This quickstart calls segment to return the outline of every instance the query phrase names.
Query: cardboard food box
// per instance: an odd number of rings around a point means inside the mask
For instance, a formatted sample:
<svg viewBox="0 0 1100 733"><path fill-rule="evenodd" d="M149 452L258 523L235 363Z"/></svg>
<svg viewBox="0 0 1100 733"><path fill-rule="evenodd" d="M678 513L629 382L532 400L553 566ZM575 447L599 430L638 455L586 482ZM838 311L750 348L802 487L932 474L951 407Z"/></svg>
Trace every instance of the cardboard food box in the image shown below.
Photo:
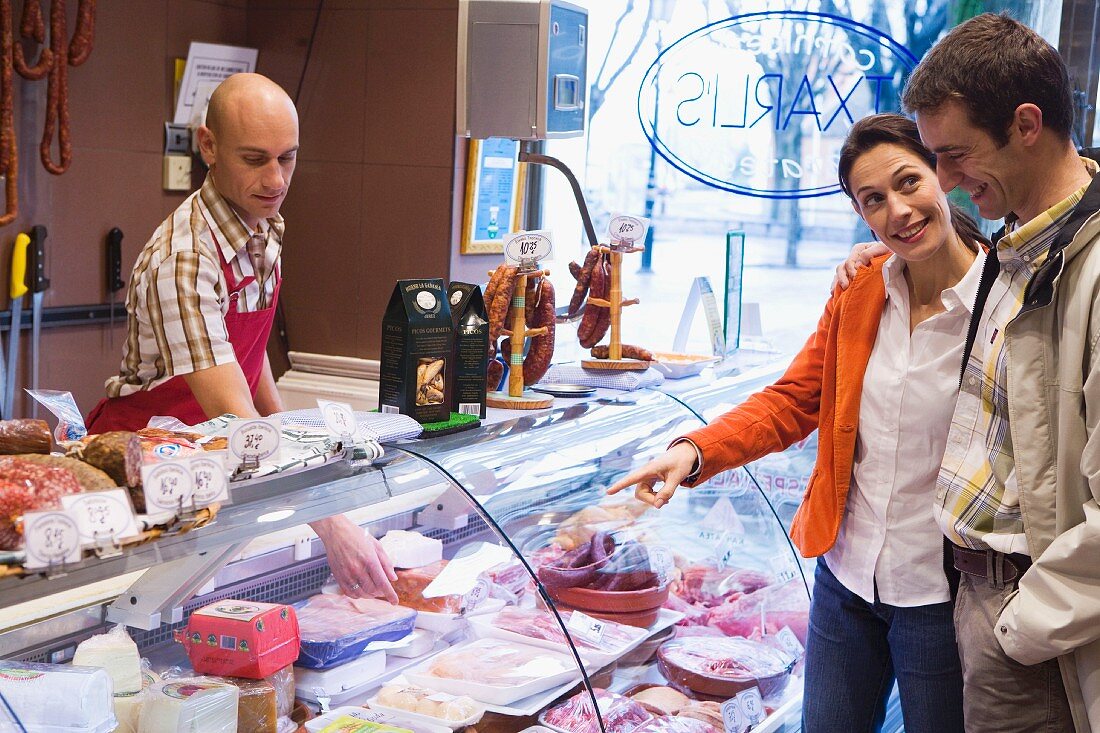
<svg viewBox="0 0 1100 733"><path fill-rule="evenodd" d="M450 397L452 350L454 333L446 290L442 279L398 280L383 318L379 394L379 410L384 413L400 413L409 415L422 424L449 420L452 401Z"/></svg>
<svg viewBox="0 0 1100 733"><path fill-rule="evenodd" d="M193 613L184 632L176 637L183 643L196 673L260 679L269 676L293 663L299 655L300 637L297 618L292 606L227 599L206 606Z"/></svg>
<svg viewBox="0 0 1100 733"><path fill-rule="evenodd" d="M481 418L486 418L486 377L488 362L489 323L481 289L478 285L453 281L448 289L454 333L454 357L451 371L452 385L452 412L475 415Z"/></svg>

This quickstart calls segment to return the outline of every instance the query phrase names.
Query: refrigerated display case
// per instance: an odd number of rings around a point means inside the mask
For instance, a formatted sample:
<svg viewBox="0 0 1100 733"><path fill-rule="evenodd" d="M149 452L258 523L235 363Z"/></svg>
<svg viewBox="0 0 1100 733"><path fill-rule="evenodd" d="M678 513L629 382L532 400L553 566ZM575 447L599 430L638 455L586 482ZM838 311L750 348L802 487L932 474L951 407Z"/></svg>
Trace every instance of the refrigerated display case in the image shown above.
<svg viewBox="0 0 1100 733"><path fill-rule="evenodd" d="M189 665L184 645L174 639L195 610L224 599L297 604L320 593L330 574L323 546L303 523L345 512L375 536L406 529L440 542L447 565L399 571L401 603L418 609L416 641L384 642L331 669L297 669L298 714L373 704L374 709L416 706L415 695L396 688L411 684L469 696L484 713L474 730L520 731L541 723L567 730L625 730L659 710L675 710L679 694L692 699L690 711L721 729L721 704L742 687L759 687L768 717L752 730L798 730L801 693L800 653L806 630L809 591L774 504L744 468L718 477L655 511L627 496L606 497L605 489L614 479L659 454L673 438L700 425L704 401L721 402L720 388L672 396L658 391L602 392L594 400L564 400L537 414L494 413L483 428L440 438L392 444L374 465L353 466L343 461L237 485L213 523L184 534L170 535L113 556L90 558L57 574L0 578L0 659L64 664L80 641L125 622L141 653L157 671ZM572 563L599 544L605 556L591 559L580 574ZM432 730L440 721L410 718L404 711L410 729Z"/></svg>

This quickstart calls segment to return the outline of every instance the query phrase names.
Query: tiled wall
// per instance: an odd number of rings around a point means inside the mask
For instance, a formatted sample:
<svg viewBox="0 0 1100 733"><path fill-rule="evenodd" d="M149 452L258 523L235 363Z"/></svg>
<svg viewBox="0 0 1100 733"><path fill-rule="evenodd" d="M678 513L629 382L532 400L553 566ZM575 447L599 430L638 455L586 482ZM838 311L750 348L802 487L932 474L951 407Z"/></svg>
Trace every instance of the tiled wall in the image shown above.
<svg viewBox="0 0 1100 733"><path fill-rule="evenodd" d="M22 167L29 174L22 208L27 215L0 231L0 282L7 282L11 245L16 233L38 223L47 226L51 285L45 306L105 303L104 236L114 225L124 230L124 278L151 231L186 195L163 192L160 187L163 122L172 116L172 59L185 56L191 40L259 47L259 68L294 94L301 78L302 156L284 211L287 221L284 292L291 349L376 358L381 314L395 278L447 275L451 234L454 164L454 89L457 0L325 0L305 78L301 75L319 0L113 0L99 3L95 49L87 64L69 71L73 164L65 176L51 177L36 161L46 83L17 82L15 107ZM43 330L41 386L73 391L86 414L100 397L104 380L117 369L125 327L120 321L109 347L106 327L92 326ZM28 112L18 96L24 88L34 95ZM75 3L70 3L70 30L75 20Z"/></svg>

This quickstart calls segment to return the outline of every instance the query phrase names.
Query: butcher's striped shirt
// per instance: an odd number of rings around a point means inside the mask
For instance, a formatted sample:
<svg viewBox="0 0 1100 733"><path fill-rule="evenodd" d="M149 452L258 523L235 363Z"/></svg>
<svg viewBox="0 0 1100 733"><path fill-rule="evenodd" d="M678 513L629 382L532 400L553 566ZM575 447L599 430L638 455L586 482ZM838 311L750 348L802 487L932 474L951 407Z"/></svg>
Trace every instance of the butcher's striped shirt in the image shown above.
<svg viewBox="0 0 1100 733"><path fill-rule="evenodd" d="M156 230L137 258L129 281L126 301L128 328L119 375L109 378L105 384L108 397L122 396L157 386L173 377L236 361L223 318L229 306L228 289L216 246L239 280L256 274L245 247L252 233L207 176L201 188L186 199ZM238 312L254 311L270 306L276 282L284 228L282 215L261 222L259 234L265 237L263 277L242 290L237 303Z"/></svg>

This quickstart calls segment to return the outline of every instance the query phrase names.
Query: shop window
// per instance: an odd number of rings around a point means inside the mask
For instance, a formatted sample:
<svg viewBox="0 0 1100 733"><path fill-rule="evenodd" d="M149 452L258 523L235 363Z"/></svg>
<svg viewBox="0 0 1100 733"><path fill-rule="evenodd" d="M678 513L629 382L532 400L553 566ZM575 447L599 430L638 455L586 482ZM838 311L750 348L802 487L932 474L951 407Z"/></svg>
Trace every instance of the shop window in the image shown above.
<svg viewBox="0 0 1100 733"><path fill-rule="evenodd" d="M728 231L745 234L743 297L749 321L758 311L761 334L750 343L790 354L799 348L815 325L829 292L835 265L845 258L853 243L871 237L842 194L795 196L798 186L818 195L835 183L835 152L853 120L874 109L893 111L908 68L952 25L986 8L981 4L941 0L832 0L778 4L729 0L602 0L587 3L590 15L588 124L585 137L546 142L546 152L564 160L579 176L598 231L603 238L612 213L651 214L655 239L644 269L641 255L630 255L624 265L624 293L643 302L624 312L623 340L661 350L671 349L686 297L696 276L708 276L721 304L724 293ZM570 190L561 175L545 173L541 209L543 227L554 230L558 263L552 273L559 293L571 293L573 283L564 262L582 257L587 244ZM1055 42L1061 3L1017 2L1008 10ZM709 352L710 340L700 308L687 344L690 351ZM746 31L724 23L728 18L767 11L775 17ZM574 329L562 328L558 356L569 359L577 348ZM665 64L677 83L651 84L655 66ZM796 14L819 14L828 22L816 23Z"/></svg>

